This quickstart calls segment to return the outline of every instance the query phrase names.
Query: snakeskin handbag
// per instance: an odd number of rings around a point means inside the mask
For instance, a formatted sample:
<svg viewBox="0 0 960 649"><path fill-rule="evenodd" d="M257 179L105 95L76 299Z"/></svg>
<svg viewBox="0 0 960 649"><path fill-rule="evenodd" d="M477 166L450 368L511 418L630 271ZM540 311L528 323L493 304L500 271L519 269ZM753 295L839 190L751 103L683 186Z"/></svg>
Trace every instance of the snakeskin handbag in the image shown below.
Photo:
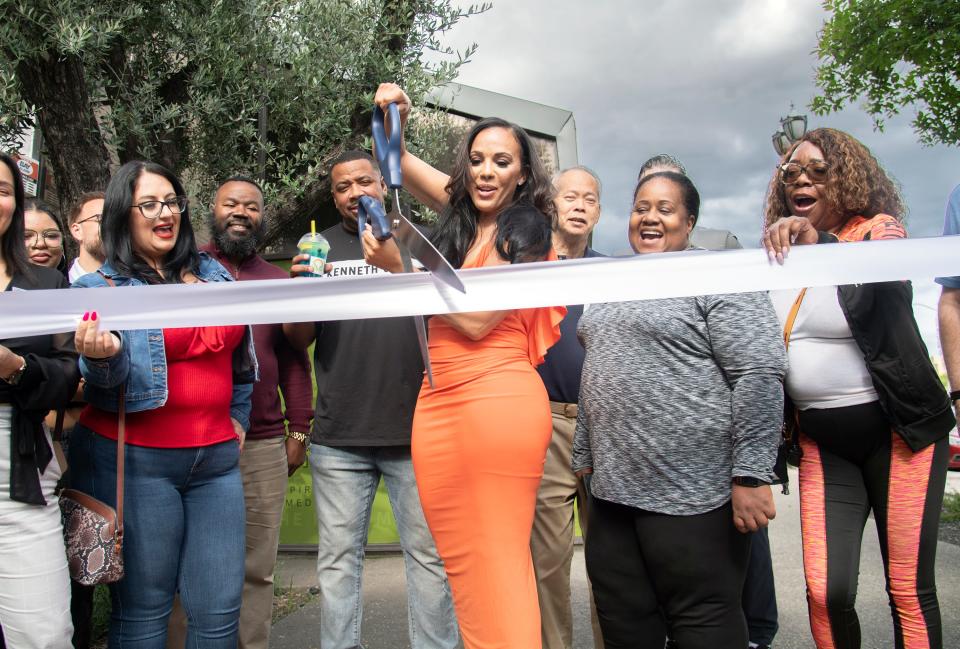
<svg viewBox="0 0 960 649"><path fill-rule="evenodd" d="M59 499L70 578L83 585L107 584L120 580L124 574L122 549L123 541L124 459L125 429L125 388L121 387L118 399L118 417L116 509L89 495L73 489L63 489Z"/></svg>

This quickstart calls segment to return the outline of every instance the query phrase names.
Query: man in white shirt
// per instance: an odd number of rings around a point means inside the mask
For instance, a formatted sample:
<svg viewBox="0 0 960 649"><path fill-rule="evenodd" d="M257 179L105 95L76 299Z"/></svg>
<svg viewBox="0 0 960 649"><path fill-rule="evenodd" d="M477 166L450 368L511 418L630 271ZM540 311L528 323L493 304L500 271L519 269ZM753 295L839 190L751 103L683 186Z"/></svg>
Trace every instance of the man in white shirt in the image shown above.
<svg viewBox="0 0 960 649"><path fill-rule="evenodd" d="M99 191L83 193L69 213L68 229L79 246L79 252L68 271L68 279L72 283L83 275L94 272L101 267L105 260L100 235L100 224L104 201L104 193Z"/></svg>

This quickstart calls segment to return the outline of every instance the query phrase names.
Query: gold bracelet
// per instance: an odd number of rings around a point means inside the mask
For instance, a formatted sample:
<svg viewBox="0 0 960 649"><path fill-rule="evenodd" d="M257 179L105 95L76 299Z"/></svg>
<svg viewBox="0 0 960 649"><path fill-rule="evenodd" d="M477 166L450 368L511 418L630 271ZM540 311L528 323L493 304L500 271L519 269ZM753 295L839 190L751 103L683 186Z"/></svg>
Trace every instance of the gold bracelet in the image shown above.
<svg viewBox="0 0 960 649"><path fill-rule="evenodd" d="M289 438L293 438L305 446L309 445L308 444L308 437L305 433L293 431L289 431L286 436Z"/></svg>

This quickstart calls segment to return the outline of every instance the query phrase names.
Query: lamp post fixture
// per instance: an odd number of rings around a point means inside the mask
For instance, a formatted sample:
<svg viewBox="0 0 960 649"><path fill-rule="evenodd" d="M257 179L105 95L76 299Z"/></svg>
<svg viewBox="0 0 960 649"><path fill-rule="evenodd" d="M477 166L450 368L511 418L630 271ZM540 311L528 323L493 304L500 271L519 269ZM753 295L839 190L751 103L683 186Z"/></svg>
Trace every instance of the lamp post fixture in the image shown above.
<svg viewBox="0 0 960 649"><path fill-rule="evenodd" d="M775 150L781 156L787 152L792 144L803 137L807 129L807 115L794 114L780 119L781 129L772 135L772 143ZM791 113L794 110L791 104Z"/></svg>

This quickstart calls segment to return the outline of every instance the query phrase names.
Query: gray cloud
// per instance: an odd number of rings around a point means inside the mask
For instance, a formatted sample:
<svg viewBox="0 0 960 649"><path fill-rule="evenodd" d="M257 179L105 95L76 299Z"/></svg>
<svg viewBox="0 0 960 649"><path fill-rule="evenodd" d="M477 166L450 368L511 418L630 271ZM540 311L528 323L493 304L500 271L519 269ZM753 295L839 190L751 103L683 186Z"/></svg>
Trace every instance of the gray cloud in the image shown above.
<svg viewBox="0 0 960 649"><path fill-rule="evenodd" d="M670 152L682 160L703 195L702 225L733 230L747 246L758 241L763 197L777 159L769 140L793 102L801 113L817 91L814 82L816 37L826 15L819 3L782 0L728 0L708 3L695 0L578 2L574 0L496 0L493 10L458 25L446 40L459 48L476 41L480 47L470 63L461 70L460 82L574 111L581 162L596 170L604 182L604 213L593 240L598 249L610 252L626 249L626 219L638 167L649 155ZM829 126L846 130L865 143L901 183L910 212L907 221L912 237L940 234L947 194L960 180L960 151L947 147L921 148L909 124L912 112L890 120L884 133L874 132L870 119L855 106L826 117L810 116L811 127ZM925 306L936 306L936 288L928 281L918 283L918 295ZM925 307L917 310L929 345L935 342L931 321L926 322Z"/></svg>

